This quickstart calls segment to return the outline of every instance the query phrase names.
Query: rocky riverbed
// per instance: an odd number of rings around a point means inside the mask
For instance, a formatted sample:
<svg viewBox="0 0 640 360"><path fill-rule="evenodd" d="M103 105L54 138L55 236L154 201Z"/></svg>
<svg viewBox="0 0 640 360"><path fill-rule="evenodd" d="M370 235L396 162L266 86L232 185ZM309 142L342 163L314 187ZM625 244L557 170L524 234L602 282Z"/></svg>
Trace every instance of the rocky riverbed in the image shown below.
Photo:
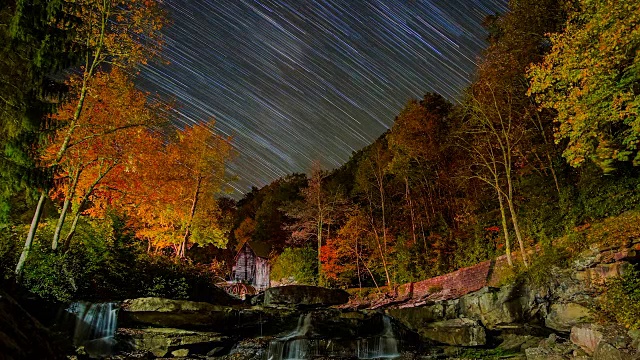
<svg viewBox="0 0 640 360"><path fill-rule="evenodd" d="M1 300L4 311L0 344L6 359L53 358L69 352L71 358L134 358L233 359L269 360L325 358L346 359L398 358L403 359L467 359L504 358L533 360L552 359L640 359L640 331L628 331L616 324L605 322L595 310L598 294L596 285L608 278L619 275L638 261L639 244L633 242L622 248L590 249L568 269L550 270L548 283L535 286L525 281L507 283L501 286L485 285L476 290L483 275L487 284L492 271L483 264L438 279L443 285L430 291L405 293L363 309L361 304L350 303L346 291L307 286L270 287L265 293L240 303L231 299L216 299L215 303L155 298L132 299L102 307L114 318L109 320L102 319L97 305L91 304L66 308L76 323L87 328L111 325L113 333L93 332L100 335L76 338L75 348L57 348L46 341L46 329L4 293ZM41 351L30 346L30 337L37 340ZM465 284L471 282L472 286L466 288L447 284Z"/></svg>

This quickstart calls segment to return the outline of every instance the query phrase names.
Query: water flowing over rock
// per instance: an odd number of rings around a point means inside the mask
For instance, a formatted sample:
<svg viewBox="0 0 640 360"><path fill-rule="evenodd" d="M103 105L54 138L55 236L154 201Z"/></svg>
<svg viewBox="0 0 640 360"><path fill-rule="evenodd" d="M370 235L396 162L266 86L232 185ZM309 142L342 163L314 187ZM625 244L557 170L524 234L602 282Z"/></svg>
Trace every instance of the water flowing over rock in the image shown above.
<svg viewBox="0 0 640 360"><path fill-rule="evenodd" d="M369 359L394 358L399 356L398 342L394 335L391 319L385 316L381 317L382 323L382 330L378 335L356 338L344 338L334 337L330 334L321 331L322 327L314 325L314 312L300 316L297 328L291 333L283 337L272 340L269 344L266 356L266 360L281 360L310 359L316 357L327 357L348 358Z"/></svg>
<svg viewBox="0 0 640 360"><path fill-rule="evenodd" d="M117 327L117 315L119 308L118 304L113 302L105 303L97 303L77 302L72 304L65 310L75 317L75 322L73 340L74 346L84 346L86 352L94 356L105 356L111 354L116 344L115 338L115 334Z"/></svg>
<svg viewBox="0 0 640 360"><path fill-rule="evenodd" d="M360 359L394 358L399 356L398 349L398 343L394 335L390 318L384 315L383 320L383 331L381 335L373 338L366 338L358 340L358 351L356 355Z"/></svg>

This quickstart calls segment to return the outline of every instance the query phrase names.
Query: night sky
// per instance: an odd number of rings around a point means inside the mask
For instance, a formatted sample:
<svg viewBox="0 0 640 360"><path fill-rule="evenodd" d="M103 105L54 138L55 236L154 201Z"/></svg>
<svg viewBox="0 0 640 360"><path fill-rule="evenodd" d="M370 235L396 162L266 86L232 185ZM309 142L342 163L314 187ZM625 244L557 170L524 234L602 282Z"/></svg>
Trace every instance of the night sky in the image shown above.
<svg viewBox="0 0 640 360"><path fill-rule="evenodd" d="M356 151L369 144L392 125L394 118L410 98L419 98L428 91L438 92L454 102L469 82L485 43L486 33L480 24L487 14L504 13L507 1L487 0L435 0L431 1L363 0L310 1L306 0L164 0L173 24L164 30L166 41L164 56L171 63L148 65L142 72L142 86L176 101L179 107L175 115L178 126L215 117L219 133L232 136L237 155L228 170L239 179L230 183L237 196L250 190L251 186L261 187L286 174L309 171L313 160L318 160L327 170L340 166Z"/></svg>

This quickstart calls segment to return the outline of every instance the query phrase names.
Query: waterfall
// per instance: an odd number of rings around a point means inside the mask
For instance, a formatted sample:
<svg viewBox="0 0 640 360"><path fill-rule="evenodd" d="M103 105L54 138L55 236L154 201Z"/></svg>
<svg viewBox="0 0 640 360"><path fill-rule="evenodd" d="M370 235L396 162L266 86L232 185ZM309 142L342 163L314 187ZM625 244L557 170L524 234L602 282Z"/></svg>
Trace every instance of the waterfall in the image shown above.
<svg viewBox="0 0 640 360"><path fill-rule="evenodd" d="M80 346L84 345L89 352L89 348L93 349L100 354L108 353L115 342L114 336L117 328L117 321L118 303L100 303L74 302L65 311L75 316L75 322L73 338L73 342L75 346Z"/></svg>
<svg viewBox="0 0 640 360"><path fill-rule="evenodd" d="M354 339L334 338L329 334L317 334L312 332L311 313L300 316L296 329L289 334L281 338L272 340L269 344L265 360L295 360L310 359L317 356L330 357L356 357L360 359L386 359L398 357L398 343L394 336L390 317L382 316L383 326L382 332L376 336Z"/></svg>
<svg viewBox="0 0 640 360"><path fill-rule="evenodd" d="M312 347L308 338L306 338L310 330L311 322L311 313L300 316L296 329L291 333L281 339L277 339L270 342L267 355L267 360L287 360L306 359L310 357L310 351Z"/></svg>
<svg viewBox="0 0 640 360"><path fill-rule="evenodd" d="M383 316L383 330L381 335L374 337L359 339L357 345L357 352L356 356L360 359L394 358L399 356L397 342L394 336L389 316Z"/></svg>

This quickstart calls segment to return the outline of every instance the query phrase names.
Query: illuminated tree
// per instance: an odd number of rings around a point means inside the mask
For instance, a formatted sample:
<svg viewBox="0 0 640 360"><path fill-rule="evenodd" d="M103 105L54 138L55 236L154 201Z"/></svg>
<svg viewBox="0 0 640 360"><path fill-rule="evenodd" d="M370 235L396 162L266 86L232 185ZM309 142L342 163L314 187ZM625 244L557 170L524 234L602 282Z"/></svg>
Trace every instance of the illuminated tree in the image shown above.
<svg viewBox="0 0 640 360"><path fill-rule="evenodd" d="M640 3L633 1L580 0L566 23L564 31L549 36L553 47L542 63L532 66L529 74L531 81L530 93L545 107L557 111L558 130L555 135L557 143L566 142L563 154L570 165L578 167L587 160L591 160L605 171L612 171L615 161L629 161L636 165L640 164L638 145L640 138L640 123L638 116L640 103Z"/></svg>
<svg viewBox="0 0 640 360"><path fill-rule="evenodd" d="M161 106L157 103L150 103L149 94L137 90L129 77L117 68L108 73L99 73L93 78L85 100L85 108L82 117L71 137L64 156L59 160L56 185L52 191L64 199L58 223L52 241L52 250L57 248L60 235L70 204L77 199L76 213L67 240L67 244L73 235L79 217L96 190L102 191L101 197L109 196L114 192L122 189L128 175L126 169L140 151L141 142L140 137L145 139L150 127L158 124L158 114ZM57 155L56 151L60 148L60 143L66 136L66 126L60 129L45 151L44 162L52 161ZM73 109L73 102L68 102L54 115L52 120L64 123ZM108 191L100 189L105 181L108 185ZM99 205L97 197L94 202Z"/></svg>
<svg viewBox="0 0 640 360"><path fill-rule="evenodd" d="M62 7L70 16L78 20L71 24L75 36L73 42L85 49L83 64L80 69L80 75L75 81L79 82L77 95L73 101L73 110L67 120L66 131L55 154L47 166L54 168L59 164L68 148L72 137L82 119L84 104L92 79L101 68L106 66L133 69L158 53L160 42L160 30L164 23L158 2L153 0L81 0ZM42 206L48 191L42 190L25 243L23 250L14 273L19 278L31 247L42 211ZM52 19L46 18L40 20L48 23Z"/></svg>

